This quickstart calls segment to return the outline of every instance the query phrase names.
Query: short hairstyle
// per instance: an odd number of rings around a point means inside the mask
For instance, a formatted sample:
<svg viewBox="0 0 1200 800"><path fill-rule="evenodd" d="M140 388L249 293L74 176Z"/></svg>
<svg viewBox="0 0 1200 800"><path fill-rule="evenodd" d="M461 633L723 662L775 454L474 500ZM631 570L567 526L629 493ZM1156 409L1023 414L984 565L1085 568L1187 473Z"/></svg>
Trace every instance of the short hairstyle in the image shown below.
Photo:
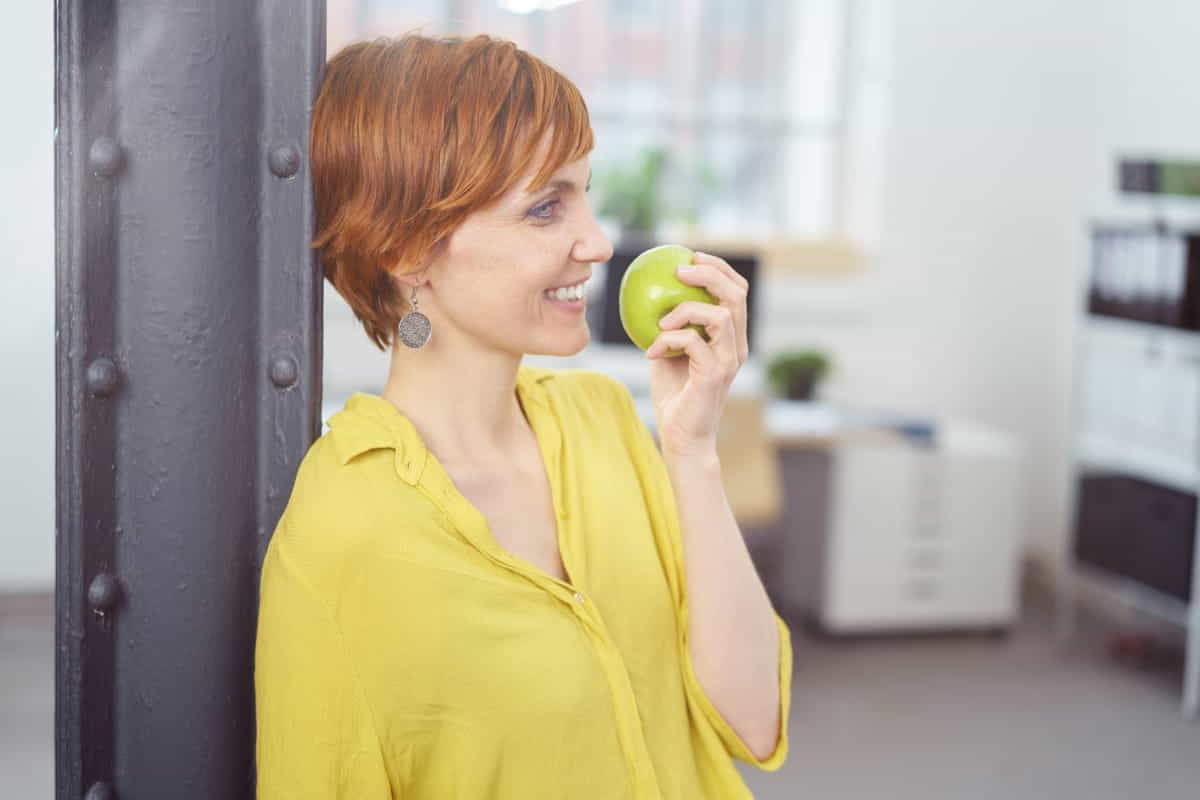
<svg viewBox="0 0 1200 800"><path fill-rule="evenodd" d="M593 137L587 107L577 87L565 76L511 42L486 36L438 38L409 34L399 38L384 37L349 44L328 60L311 118L310 159L317 229L312 247L318 249L325 275L349 305L380 351L392 344L403 307L401 287L388 272L398 267L405 273L418 271L437 244L449 236L470 213L497 200L531 169L542 137L553 129L548 155L528 189L537 191L564 165L583 157L593 148Z"/></svg>

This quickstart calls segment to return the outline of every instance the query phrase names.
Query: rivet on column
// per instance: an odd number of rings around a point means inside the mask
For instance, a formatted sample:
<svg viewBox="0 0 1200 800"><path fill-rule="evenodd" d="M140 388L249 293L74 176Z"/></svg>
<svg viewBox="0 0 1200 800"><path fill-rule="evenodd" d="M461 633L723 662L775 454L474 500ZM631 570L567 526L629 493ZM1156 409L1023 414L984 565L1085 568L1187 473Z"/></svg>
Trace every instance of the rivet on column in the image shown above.
<svg viewBox="0 0 1200 800"><path fill-rule="evenodd" d="M295 360L289 356L277 356L270 363L270 378L278 388L287 388L295 384L298 378L298 366Z"/></svg>
<svg viewBox="0 0 1200 800"><path fill-rule="evenodd" d="M101 781L93 784L87 791L84 800L116 800L116 793L110 784L106 782Z"/></svg>
<svg viewBox="0 0 1200 800"><path fill-rule="evenodd" d="M120 584L116 577L106 573L100 573L93 578L87 593L89 607L95 612L101 615L114 610L120 601L122 592Z"/></svg>
<svg viewBox="0 0 1200 800"><path fill-rule="evenodd" d="M113 139L109 137L100 137L93 142L89 150L89 163L93 170L98 174L111 177L119 172L123 165L123 155L120 145Z"/></svg>
<svg viewBox="0 0 1200 800"><path fill-rule="evenodd" d="M86 374L86 381L88 389L95 396L107 396L112 394L116 389L119 379L119 374L116 366L112 360L104 356L95 360L88 366Z"/></svg>
<svg viewBox="0 0 1200 800"><path fill-rule="evenodd" d="M300 155L296 147L290 144L275 146L270 152L268 160L272 173L281 178L290 178L296 174L300 166Z"/></svg>

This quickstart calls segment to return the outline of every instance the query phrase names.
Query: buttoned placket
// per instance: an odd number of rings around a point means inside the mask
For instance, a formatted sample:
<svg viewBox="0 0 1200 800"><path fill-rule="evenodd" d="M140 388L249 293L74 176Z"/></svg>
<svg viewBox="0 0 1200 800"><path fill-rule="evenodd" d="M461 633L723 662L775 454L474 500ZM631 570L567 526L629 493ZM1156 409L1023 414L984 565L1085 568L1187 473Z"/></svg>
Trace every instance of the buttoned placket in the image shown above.
<svg viewBox="0 0 1200 800"><path fill-rule="evenodd" d="M602 618L583 593L575 587L573 597L577 604L576 612L592 629L599 642L596 654L605 664L604 671L617 704L624 707L633 719L621 719L620 737L624 739L627 755L630 759L632 777L639 799L652 800L661 796L653 766L645 740L635 695L623 657L615 646ZM530 421L544 456L544 462L551 488L558 527L558 542L562 559L573 585L576 577L568 562L571 555L565 545L572 538L567 535L566 526L571 524L564 495L567 490L567 478L564 451L565 445L556 413L551 401L542 394L530 398L541 386L533 386L530 393L522 392L522 399L547 404L546 415L530 414Z"/></svg>

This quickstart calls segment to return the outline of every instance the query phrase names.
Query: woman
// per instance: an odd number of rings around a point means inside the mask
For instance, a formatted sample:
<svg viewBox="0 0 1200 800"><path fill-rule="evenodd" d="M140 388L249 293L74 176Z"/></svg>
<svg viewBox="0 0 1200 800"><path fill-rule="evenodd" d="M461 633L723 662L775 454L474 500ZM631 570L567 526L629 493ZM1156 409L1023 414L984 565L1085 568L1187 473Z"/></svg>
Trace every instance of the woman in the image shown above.
<svg viewBox="0 0 1200 800"><path fill-rule="evenodd" d="M465 40L411 36L352 44L330 59L312 118L311 155L320 252L327 275L380 349L391 348L391 371L381 395L356 393L306 454L263 563L256 663L258 797L263 798L750 798L730 757L774 771L786 757L791 665L790 633L767 599L725 500L715 446L717 422L732 379L746 356L746 283L722 260L700 254L682 280L708 288L721 305L683 304L663 320L664 331L648 354L661 453L622 384L597 372L524 367L523 354L574 355L589 341L579 287L612 251L586 200L592 134L583 98L566 78L512 44L481 36ZM703 323L710 342L684 326ZM662 358L673 347L687 357Z"/></svg>

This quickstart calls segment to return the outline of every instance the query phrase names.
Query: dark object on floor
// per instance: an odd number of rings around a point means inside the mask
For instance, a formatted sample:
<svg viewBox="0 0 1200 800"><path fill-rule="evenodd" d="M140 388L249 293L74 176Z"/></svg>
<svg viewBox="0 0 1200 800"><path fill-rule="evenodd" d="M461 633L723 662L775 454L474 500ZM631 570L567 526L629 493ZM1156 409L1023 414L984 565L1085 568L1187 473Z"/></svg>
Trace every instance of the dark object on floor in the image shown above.
<svg viewBox="0 0 1200 800"><path fill-rule="evenodd" d="M1164 642L1154 635L1140 632L1120 632L1111 634L1109 652L1111 657L1118 662L1144 670L1149 670L1176 666L1180 663L1181 655L1178 648Z"/></svg>

